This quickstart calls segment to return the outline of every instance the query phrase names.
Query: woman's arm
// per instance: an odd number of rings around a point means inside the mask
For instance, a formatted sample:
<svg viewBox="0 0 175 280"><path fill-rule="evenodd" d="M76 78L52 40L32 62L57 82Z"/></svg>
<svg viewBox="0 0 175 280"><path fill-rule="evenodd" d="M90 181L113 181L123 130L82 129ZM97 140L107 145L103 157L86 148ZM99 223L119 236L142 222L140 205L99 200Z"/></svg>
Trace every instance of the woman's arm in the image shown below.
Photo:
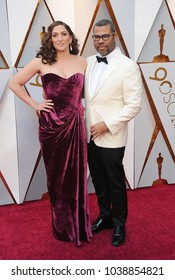
<svg viewBox="0 0 175 280"><path fill-rule="evenodd" d="M23 87L25 83L31 79L35 74L39 73L42 65L41 59L39 58L34 58L33 60L28 63L25 67L16 74L14 76L10 82L9 83L9 88L24 102L30 106L37 111L42 111L40 110L49 111L53 106L52 100L44 100L43 102L39 103L38 103L28 95L27 91Z"/></svg>

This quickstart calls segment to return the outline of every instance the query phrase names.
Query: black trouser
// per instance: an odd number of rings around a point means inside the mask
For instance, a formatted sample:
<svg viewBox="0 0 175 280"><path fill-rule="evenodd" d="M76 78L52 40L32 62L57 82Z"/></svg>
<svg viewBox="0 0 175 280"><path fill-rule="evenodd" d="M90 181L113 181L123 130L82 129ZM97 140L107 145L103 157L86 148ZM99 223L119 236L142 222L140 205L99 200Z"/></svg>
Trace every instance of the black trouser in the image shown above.
<svg viewBox="0 0 175 280"><path fill-rule="evenodd" d="M100 212L100 217L107 219L112 218L114 225L125 225L126 220L127 216L127 194L125 180L125 174L123 166L123 159L124 155L125 147L117 148L107 148L99 147L95 145L94 141L91 141L88 145L88 160L90 173L92 180L96 193L98 199L98 203Z"/></svg>

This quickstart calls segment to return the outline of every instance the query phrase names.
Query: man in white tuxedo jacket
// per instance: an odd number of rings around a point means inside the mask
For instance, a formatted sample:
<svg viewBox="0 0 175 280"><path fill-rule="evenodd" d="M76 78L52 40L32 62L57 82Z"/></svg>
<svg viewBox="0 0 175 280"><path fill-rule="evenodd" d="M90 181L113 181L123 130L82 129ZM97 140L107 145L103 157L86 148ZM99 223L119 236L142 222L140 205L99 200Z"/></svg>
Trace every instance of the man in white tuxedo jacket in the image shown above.
<svg viewBox="0 0 175 280"><path fill-rule="evenodd" d="M113 22L104 19L97 22L93 29L93 41L98 54L87 58L88 63L85 78L85 92L86 122L88 142L88 160L90 172L98 200L99 210L99 216L93 223L91 229L93 234L105 229L114 228L112 236L112 245L117 246L121 245L125 242L126 236L126 222L128 210L127 203L127 194L125 180L125 174L123 164L123 160L125 148L127 142L128 126L128 122L135 117L141 108L141 104L142 82L139 68L136 63L121 53L120 49L116 45L117 34Z"/></svg>

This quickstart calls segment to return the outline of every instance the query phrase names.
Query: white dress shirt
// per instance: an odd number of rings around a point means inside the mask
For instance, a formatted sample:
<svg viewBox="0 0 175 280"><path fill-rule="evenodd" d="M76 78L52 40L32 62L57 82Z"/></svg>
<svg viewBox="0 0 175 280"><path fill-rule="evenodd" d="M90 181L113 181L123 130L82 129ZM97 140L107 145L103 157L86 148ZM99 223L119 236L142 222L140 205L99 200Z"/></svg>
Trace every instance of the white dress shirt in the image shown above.
<svg viewBox="0 0 175 280"><path fill-rule="evenodd" d="M94 63L94 68L92 69L91 78L90 92L90 96L93 97L94 94L97 86L99 82L102 75L113 58L114 56L115 58L115 54L118 48L116 48L116 49L104 57L106 57L107 58L108 64L107 64L103 62L98 63L98 61L96 61L95 65ZM101 57L100 53L99 55L98 53L97 55Z"/></svg>

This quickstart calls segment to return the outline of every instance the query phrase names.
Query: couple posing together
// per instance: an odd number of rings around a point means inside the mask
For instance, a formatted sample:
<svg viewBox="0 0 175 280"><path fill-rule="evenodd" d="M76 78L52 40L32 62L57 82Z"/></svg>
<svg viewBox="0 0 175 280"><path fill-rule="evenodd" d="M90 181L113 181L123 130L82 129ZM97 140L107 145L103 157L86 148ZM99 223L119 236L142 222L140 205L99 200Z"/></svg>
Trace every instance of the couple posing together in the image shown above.
<svg viewBox="0 0 175 280"><path fill-rule="evenodd" d="M113 22L107 19L102 19L94 24L92 38L97 54L87 58L79 57L78 41L71 29L65 22L57 21L52 23L43 37L41 46L35 58L13 77L9 84L9 88L22 100L35 110L40 112L39 123L39 138L47 175L47 183L51 206L53 235L56 239L73 242L79 246L82 241L90 241L91 236L103 230L113 228L112 239L112 246L122 245L126 240L127 198L123 160L127 139L127 131L128 123L141 109L142 82L138 65L133 61L121 53L120 49L116 46L117 34ZM90 225L88 202L87 177L87 161L97 197L99 209L99 217ZM42 82L44 94L44 100L39 104L27 94L23 86L36 74L40 75ZM83 90L85 98L85 125L84 122L84 108L81 101Z"/></svg>

